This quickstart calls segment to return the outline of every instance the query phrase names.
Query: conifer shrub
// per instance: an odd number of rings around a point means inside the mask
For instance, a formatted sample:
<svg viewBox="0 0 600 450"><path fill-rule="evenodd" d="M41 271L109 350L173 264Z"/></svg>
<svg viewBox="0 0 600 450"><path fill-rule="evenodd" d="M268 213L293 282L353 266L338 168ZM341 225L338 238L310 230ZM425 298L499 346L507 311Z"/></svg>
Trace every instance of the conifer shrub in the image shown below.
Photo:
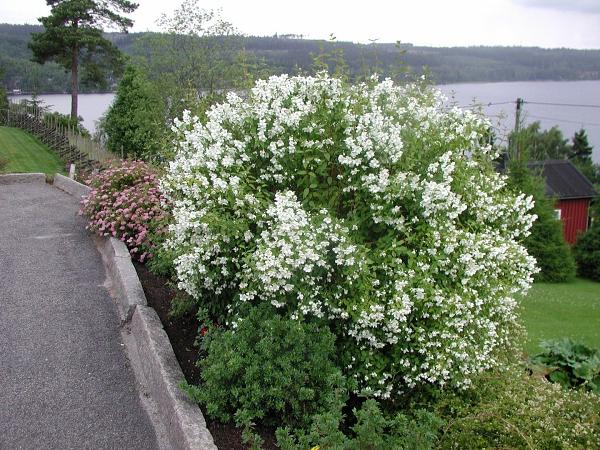
<svg viewBox="0 0 600 450"><path fill-rule="evenodd" d="M577 270L580 276L591 279L596 281L600 281L600 224L596 224L585 233L580 235L574 247L574 252L577 263Z"/></svg>
<svg viewBox="0 0 600 450"><path fill-rule="evenodd" d="M562 222L555 215L553 201L546 196L544 179L533 172L521 161L512 161L509 166L509 183L518 190L532 196L535 202L532 212L538 217L533 224L530 235L523 242L530 255L536 259L539 271L535 276L536 281L551 282L563 282L571 280L575 277L576 271L575 259L569 246L564 239Z"/></svg>
<svg viewBox="0 0 600 450"><path fill-rule="evenodd" d="M164 116L165 112L163 102L155 87L150 83L141 69L130 64L126 69L117 89L114 101L101 122L102 131L106 136L106 145L109 150L122 157L141 159L154 162L163 160L163 152L168 145L168 128Z"/></svg>

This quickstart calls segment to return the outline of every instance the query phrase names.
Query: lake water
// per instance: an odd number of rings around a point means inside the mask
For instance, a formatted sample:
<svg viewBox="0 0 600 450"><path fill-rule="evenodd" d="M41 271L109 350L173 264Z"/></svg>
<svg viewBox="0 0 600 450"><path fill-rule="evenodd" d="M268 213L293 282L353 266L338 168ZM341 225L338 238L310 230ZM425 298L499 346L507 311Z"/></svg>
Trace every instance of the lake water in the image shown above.
<svg viewBox="0 0 600 450"><path fill-rule="evenodd" d="M522 106L522 116L527 124L539 120L544 130L556 125L562 130L564 137L570 139L576 131L582 128L586 130L589 142L593 147L593 160L600 164L600 80L594 81L553 81L482 83L452 84L437 86L449 97L453 96L454 101L460 106L471 106L474 101L481 104L483 112L493 121L498 138L503 138L514 128L515 120L516 99L521 98L526 102ZM565 106L565 104L574 105L592 105L596 107L574 106ZM538 103L551 103L554 105L544 105Z"/></svg>
<svg viewBox="0 0 600 450"><path fill-rule="evenodd" d="M556 104L592 105L600 106L600 80L596 81L568 81L477 83L453 84L437 86L459 106L470 107L475 102L481 104L483 112L493 121L498 139L504 139L507 133L514 128L516 99L521 98L526 102L522 108L522 116L527 123L539 120L544 128L549 128L555 125L559 126L566 138L571 138L575 131L584 128L587 132L590 144L594 146L593 157L595 162L600 163L600 107L562 106ZM81 94L79 98L79 114L84 118L84 126L93 133L97 120L109 108L115 94ZM53 110L66 114L70 113L70 96L63 94L39 95L41 100ZM16 100L28 96L10 96ZM535 103L551 103L555 105L543 105Z"/></svg>
<svg viewBox="0 0 600 450"><path fill-rule="evenodd" d="M78 113L83 119L83 126L92 133L96 130L97 122L102 115L107 111L114 98L114 93L106 93L102 94L80 94L78 97ZM56 111L62 114L70 114L71 106L71 98L70 94L44 94L38 96L38 100L42 101L44 105L49 107L51 111ZM24 95L10 95L9 98L13 101L18 101L24 99L30 99L32 96Z"/></svg>

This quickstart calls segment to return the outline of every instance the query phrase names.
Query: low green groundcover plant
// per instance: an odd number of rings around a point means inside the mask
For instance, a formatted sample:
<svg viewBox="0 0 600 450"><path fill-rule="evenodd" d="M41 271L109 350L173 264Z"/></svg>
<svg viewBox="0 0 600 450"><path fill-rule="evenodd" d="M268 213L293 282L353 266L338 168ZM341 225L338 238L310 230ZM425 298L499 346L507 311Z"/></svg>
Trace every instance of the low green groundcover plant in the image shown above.
<svg viewBox="0 0 600 450"><path fill-rule="evenodd" d="M121 163L116 163L111 167L91 177L88 181L91 190L88 196L83 199L80 213L87 215L89 222L87 228L102 236L111 236L119 239L126 244L132 257L142 262L152 257L169 215L166 199L159 189L156 170L147 164L139 161L125 161Z"/></svg>
<svg viewBox="0 0 600 450"><path fill-rule="evenodd" d="M351 428L351 433L342 432L344 418L341 410L334 410L315 416L313 423L308 431L301 430L294 433L287 427L276 431L278 444L282 450L301 450L318 448L324 450L361 450L365 449L382 450L397 450L401 449L422 450L434 448L438 435L439 430L443 423L436 415L423 409L418 409L407 414L398 413L389 419L382 411L376 401L369 399L364 402L360 409L354 409L355 423Z"/></svg>
<svg viewBox="0 0 600 450"><path fill-rule="evenodd" d="M592 228L578 238L576 245L574 247L574 251L578 273L582 276L596 281L600 281L600 224L596 224Z"/></svg>
<svg viewBox="0 0 600 450"><path fill-rule="evenodd" d="M583 390L567 390L558 384L551 383L542 377L530 376L522 366L513 363L501 370L492 370L474 378L473 387L466 391L448 390L439 394L434 403L433 412L444 419L435 448L443 449L481 449L485 448L508 449L600 449L600 396Z"/></svg>
<svg viewBox="0 0 600 450"><path fill-rule="evenodd" d="M544 351L541 353L532 357L530 363L535 367L541 367L544 374L547 379L568 388L575 387L581 387L595 392L600 393L600 351L596 349L592 349L581 343L575 342L570 339L543 341L540 345Z"/></svg>
<svg viewBox="0 0 600 450"><path fill-rule="evenodd" d="M470 111L446 107L441 93L422 84L395 86L391 80L367 82L352 86L323 74L315 77L275 77L258 82L245 100L231 93L225 102L210 109L205 122L186 114L176 125L179 147L160 186L174 208L167 246L173 253L178 286L194 298L199 307L212 309L214 319L233 331L243 323L248 306L266 304L279 315L295 322L324 324L336 337L336 364L348 379L351 392L390 400L425 385L467 387L476 374L496 365L495 353L508 343L515 320L516 297L529 289L536 264L522 244L534 220L531 198L507 186L506 178L495 171L492 162L497 156L487 140L490 123Z"/></svg>

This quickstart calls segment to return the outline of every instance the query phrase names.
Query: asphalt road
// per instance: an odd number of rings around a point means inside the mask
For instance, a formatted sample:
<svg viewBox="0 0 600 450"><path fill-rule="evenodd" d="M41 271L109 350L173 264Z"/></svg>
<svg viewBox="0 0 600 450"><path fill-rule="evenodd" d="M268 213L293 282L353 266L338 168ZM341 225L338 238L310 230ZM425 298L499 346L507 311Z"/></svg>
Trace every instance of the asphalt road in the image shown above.
<svg viewBox="0 0 600 450"><path fill-rule="evenodd" d="M68 195L48 185L28 183L0 185L0 450L25 449L156 449L157 445L154 429L139 399L135 378L124 349L115 304L104 287L105 273L100 256L84 228L84 219L76 215L79 202Z"/></svg>

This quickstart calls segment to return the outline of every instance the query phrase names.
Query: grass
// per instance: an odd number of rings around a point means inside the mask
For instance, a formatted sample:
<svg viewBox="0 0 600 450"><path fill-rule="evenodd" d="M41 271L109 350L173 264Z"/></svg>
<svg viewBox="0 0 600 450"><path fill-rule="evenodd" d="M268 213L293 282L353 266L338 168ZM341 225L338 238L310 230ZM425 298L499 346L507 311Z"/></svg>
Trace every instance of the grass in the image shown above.
<svg viewBox="0 0 600 450"><path fill-rule="evenodd" d="M33 136L17 128L0 127L0 161L5 161L6 165L0 165L0 173L19 173L36 172L49 174L60 173L64 173L63 163L50 149Z"/></svg>
<svg viewBox="0 0 600 450"><path fill-rule="evenodd" d="M529 355L540 352L539 341L567 337L580 341L592 347L600 349L600 283L577 278L574 282L558 284L544 283L536 283L521 304L521 317L528 334L528 339L525 344L525 350Z"/></svg>

